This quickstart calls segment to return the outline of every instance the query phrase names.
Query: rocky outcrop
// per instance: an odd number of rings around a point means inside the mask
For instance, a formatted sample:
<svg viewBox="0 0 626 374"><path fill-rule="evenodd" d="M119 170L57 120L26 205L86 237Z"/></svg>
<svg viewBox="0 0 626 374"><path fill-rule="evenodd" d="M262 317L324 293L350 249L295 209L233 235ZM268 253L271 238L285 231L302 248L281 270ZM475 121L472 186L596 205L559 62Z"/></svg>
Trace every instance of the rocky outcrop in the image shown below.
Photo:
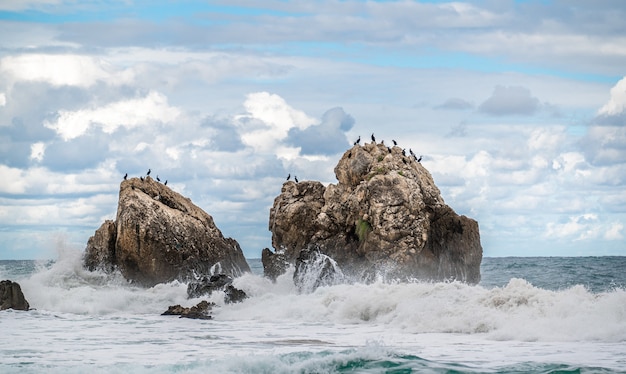
<svg viewBox="0 0 626 374"><path fill-rule="evenodd" d="M8 280L0 281L0 310L12 309L17 310L28 311L30 308L29 304L25 298L20 286L17 282L15 282Z"/></svg>
<svg viewBox="0 0 626 374"><path fill-rule="evenodd" d="M107 271L118 269L127 279L145 286L149 286L174 280L188 281L218 273L238 276L250 270L239 244L233 239L224 237L221 232L215 225L211 216L195 205L188 199L149 177L144 179L134 178L121 182L116 220L105 222L88 241L84 259L86 267L91 270L100 269Z"/></svg>
<svg viewBox="0 0 626 374"><path fill-rule="evenodd" d="M379 274L396 279L414 278L428 280L457 280L473 284L479 283L482 254L478 223L473 219L457 215L444 201L429 172L412 156L406 156L401 148L370 143L363 146L357 145L345 152L334 171L339 183L324 187L320 182L308 181L297 183L289 181L283 184L281 193L275 200L270 212L269 228L272 233L272 244L277 253L264 255L263 264L266 269L282 260L294 265L302 250L312 246L335 261L344 274L366 280Z"/></svg>
<svg viewBox="0 0 626 374"><path fill-rule="evenodd" d="M208 320L213 318L210 313L215 305L214 303L210 303L207 301L203 300L195 306L189 307L183 307L178 304L173 306L169 306L168 310L162 313L161 315L176 315L181 316L178 318L203 319Z"/></svg>
<svg viewBox="0 0 626 374"><path fill-rule="evenodd" d="M204 277L198 281L189 283L187 289L188 298L194 298L202 296L208 296L217 291L224 291L224 299L225 303L233 303L242 301L247 298L246 293L242 290L236 288L232 285L233 279L229 276L225 274L217 274L208 278Z"/></svg>

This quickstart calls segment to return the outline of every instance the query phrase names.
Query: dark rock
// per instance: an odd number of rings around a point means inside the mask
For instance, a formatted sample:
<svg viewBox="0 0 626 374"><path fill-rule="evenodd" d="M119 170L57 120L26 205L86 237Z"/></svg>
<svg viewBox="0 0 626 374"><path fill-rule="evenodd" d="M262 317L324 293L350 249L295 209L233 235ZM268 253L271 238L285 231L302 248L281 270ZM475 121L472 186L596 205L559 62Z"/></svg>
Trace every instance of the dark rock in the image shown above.
<svg viewBox="0 0 626 374"><path fill-rule="evenodd" d="M295 269L293 277L294 283L300 292L311 292L321 286L327 286L337 284L344 281L344 275L335 261L328 256L324 254L317 248L310 246L309 248L300 252L295 264Z"/></svg>
<svg viewBox="0 0 626 374"><path fill-rule="evenodd" d="M195 306L189 307L183 307L179 305L170 306L162 315L178 315L182 318L201 319L212 319L210 313L215 304L207 301L203 300Z"/></svg>
<svg viewBox="0 0 626 374"><path fill-rule="evenodd" d="M224 299L225 303L229 304L230 303L236 303L241 302L247 298L248 297L246 293L242 290L236 288L231 284L232 285L227 285L224 290L225 294L225 298Z"/></svg>
<svg viewBox="0 0 626 374"><path fill-rule="evenodd" d="M284 253L279 252L273 253L269 248L264 248L261 255L261 260L263 265L264 271L264 276L270 279L275 282L278 277L284 274L287 270L289 266L289 262L285 258Z"/></svg>
<svg viewBox="0 0 626 374"><path fill-rule="evenodd" d="M22 291L20 286L17 282L13 282L9 280L0 281L0 310L10 309L28 311L30 307Z"/></svg>
<svg viewBox="0 0 626 374"><path fill-rule="evenodd" d="M174 280L187 281L217 273L224 273L234 277L250 271L239 244L233 239L224 237L221 232L215 225L211 216L195 205L188 199L173 191L168 187L147 177L143 181L135 177L121 182L116 220L105 222L88 241L84 261L86 267L91 270L100 269L110 271L116 268L128 279L145 286L149 286Z"/></svg>
<svg viewBox="0 0 626 374"><path fill-rule="evenodd" d="M232 284L233 279L229 276L225 274L217 274L209 277L204 277L198 281L189 283L187 289L188 298L194 298L202 296L209 295L214 291L220 291L224 290L225 286Z"/></svg>
<svg viewBox="0 0 626 374"><path fill-rule="evenodd" d="M390 152L384 145L368 143L362 146L357 145L345 153L334 170L339 184L331 184L325 187L319 182L304 181L297 184L289 181L284 184L270 211L269 229L272 233L272 245L288 263L295 264L302 250L312 246L335 261L345 275L363 280L373 279L379 274L391 279L457 280L473 284L480 282L480 266L482 255L478 223L473 219L456 214L444 201L428 170L413 158L404 156L400 147L393 147ZM263 261L264 267L273 265L273 261ZM272 258L269 249L266 257Z"/></svg>

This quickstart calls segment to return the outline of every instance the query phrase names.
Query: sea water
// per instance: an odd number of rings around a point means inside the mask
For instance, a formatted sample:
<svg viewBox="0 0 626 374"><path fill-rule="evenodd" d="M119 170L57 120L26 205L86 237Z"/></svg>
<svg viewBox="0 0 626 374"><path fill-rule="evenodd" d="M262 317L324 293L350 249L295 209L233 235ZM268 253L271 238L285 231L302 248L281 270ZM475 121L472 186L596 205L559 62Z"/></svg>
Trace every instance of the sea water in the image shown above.
<svg viewBox="0 0 626 374"><path fill-rule="evenodd" d="M0 312L0 373L173 373L427 373L626 372L626 257L524 258L484 258L481 269L482 281L476 287L456 282L422 282L400 283L382 279L370 284L356 283L322 287L310 293L298 293L292 282L292 270L273 283L262 277L262 267L258 259L249 260L253 272L236 279L235 286L245 291L250 298L238 304L224 304L222 292L216 292L208 298L187 299L185 283L173 282L146 289L130 285L121 275L87 271L82 267L81 251L65 251L54 261L0 261L0 278L19 282L33 310L26 312L9 310ZM217 303L212 320L195 320L159 315L171 305L193 306L203 299Z"/></svg>

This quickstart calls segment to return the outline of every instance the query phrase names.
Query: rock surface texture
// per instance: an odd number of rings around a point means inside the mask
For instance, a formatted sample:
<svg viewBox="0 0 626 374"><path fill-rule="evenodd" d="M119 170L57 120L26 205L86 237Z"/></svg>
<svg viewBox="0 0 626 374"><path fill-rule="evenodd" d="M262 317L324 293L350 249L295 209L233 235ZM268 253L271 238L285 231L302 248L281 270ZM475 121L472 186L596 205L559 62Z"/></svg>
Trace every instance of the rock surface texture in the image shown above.
<svg viewBox="0 0 626 374"><path fill-rule="evenodd" d="M0 281L0 310L10 309L28 311L30 308L29 304L25 298L20 286L17 282L15 282L8 280Z"/></svg>
<svg viewBox="0 0 626 374"><path fill-rule="evenodd" d="M396 146L389 148L382 144L369 143L362 146L357 145L345 152L334 171L339 183L326 186L314 181L294 182L289 181L283 184L281 193L275 200L270 212L269 228L272 233L272 245L276 250L274 254L265 253L263 264L266 269L279 266L282 261L295 264L302 250L313 248L332 258L345 274L368 280L379 274L396 279L457 280L473 284L480 282L480 266L482 255L478 223L473 219L458 215L445 203L429 172L412 156L405 155L403 150Z"/></svg>
<svg viewBox="0 0 626 374"><path fill-rule="evenodd" d="M218 273L223 273L235 277L250 271L239 244L233 239L224 237L221 232L215 225L211 216L195 205L188 199L149 177L144 179L132 178L121 183L116 221L106 220L88 241L84 259L86 267L91 270L100 269L108 271L118 268L127 279L145 286L149 286L178 279L184 281L191 280Z"/></svg>

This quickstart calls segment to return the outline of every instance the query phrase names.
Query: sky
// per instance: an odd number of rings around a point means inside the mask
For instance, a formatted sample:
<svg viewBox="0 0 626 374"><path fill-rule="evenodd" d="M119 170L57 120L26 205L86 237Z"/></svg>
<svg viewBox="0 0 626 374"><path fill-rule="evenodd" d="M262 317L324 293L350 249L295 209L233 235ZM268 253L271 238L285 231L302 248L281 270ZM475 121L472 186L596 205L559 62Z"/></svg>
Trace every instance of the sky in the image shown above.
<svg viewBox="0 0 626 374"><path fill-rule="evenodd" d="M268 212L287 175L335 184L334 166L358 136L398 143L420 155L449 206L479 222L484 256L626 256L626 22L626 3L620 0L357 1L231 0L227 1L103 0L1 0L0 9L0 259L55 259L60 246L81 249L105 219L115 219L120 181L126 172L131 177L144 175L149 170L211 215L224 235L237 239L248 258L260 257L261 249L272 246Z"/></svg>

